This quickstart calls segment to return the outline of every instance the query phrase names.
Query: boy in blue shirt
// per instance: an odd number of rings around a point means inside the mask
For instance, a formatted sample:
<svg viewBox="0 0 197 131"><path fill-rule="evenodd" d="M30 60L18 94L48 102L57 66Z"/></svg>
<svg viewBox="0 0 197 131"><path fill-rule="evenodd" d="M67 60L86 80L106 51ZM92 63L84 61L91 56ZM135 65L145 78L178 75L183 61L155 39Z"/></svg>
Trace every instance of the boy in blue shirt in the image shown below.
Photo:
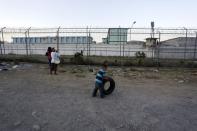
<svg viewBox="0 0 197 131"><path fill-rule="evenodd" d="M92 94L92 97L95 97L97 93L97 91L98 89L100 93L100 97L103 98L104 98L104 85L103 80L108 78L105 77L105 76L108 65L107 61L105 61L102 66L102 67L98 72L96 76L95 83L95 87Z"/></svg>

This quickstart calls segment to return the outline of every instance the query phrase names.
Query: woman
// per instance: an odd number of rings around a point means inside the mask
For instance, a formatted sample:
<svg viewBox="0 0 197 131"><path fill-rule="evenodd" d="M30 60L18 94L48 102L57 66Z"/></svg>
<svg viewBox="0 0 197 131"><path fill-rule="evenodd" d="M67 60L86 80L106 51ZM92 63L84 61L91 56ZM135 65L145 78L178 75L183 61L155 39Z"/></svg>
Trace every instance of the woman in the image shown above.
<svg viewBox="0 0 197 131"><path fill-rule="evenodd" d="M51 54L52 50L51 47L48 47L46 54L46 55L48 58L49 69L50 67L51 69Z"/></svg>
<svg viewBox="0 0 197 131"><path fill-rule="evenodd" d="M53 48L51 54L51 66L50 73L51 75L54 70L54 74L57 74L57 67L60 62L60 56L57 50L54 49L56 48Z"/></svg>

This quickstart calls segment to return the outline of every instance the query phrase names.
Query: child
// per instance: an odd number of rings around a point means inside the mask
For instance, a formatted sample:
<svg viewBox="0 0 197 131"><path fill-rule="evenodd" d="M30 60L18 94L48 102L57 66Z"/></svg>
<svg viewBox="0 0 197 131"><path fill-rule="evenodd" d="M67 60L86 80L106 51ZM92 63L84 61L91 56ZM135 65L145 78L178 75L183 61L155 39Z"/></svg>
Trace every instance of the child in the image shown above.
<svg viewBox="0 0 197 131"><path fill-rule="evenodd" d="M45 55L49 58L48 59L49 68L51 68L51 56L52 48L50 47L49 46Z"/></svg>
<svg viewBox="0 0 197 131"><path fill-rule="evenodd" d="M98 89L100 93L100 97L103 98L104 98L104 85L103 80L108 78L105 77L105 76L108 65L107 61L105 61L102 66L102 67L98 72L96 76L95 83L95 87L92 94L92 97L95 97L97 93L97 91Z"/></svg>

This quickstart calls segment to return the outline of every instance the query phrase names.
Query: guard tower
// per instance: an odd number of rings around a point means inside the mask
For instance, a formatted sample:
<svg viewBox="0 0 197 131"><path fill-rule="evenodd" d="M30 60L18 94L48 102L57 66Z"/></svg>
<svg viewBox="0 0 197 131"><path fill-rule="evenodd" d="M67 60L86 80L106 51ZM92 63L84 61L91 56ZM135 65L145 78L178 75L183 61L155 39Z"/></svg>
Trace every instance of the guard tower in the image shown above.
<svg viewBox="0 0 197 131"><path fill-rule="evenodd" d="M126 44L127 42L127 34L128 28L109 28L107 36L107 38L103 38L103 43L110 44Z"/></svg>

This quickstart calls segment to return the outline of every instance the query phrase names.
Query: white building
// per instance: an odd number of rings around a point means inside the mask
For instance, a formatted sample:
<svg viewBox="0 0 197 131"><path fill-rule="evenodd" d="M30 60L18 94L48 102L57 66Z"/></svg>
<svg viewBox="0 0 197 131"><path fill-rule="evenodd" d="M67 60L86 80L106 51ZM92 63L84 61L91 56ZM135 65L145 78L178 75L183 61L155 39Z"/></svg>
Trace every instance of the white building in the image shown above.
<svg viewBox="0 0 197 131"><path fill-rule="evenodd" d="M171 39L161 42L161 46L167 47L165 46L174 47L186 47L184 46L190 47L194 47L196 44L196 37L186 37L188 38L184 37L179 37Z"/></svg>
<svg viewBox="0 0 197 131"><path fill-rule="evenodd" d="M160 58L177 59L197 59L197 39L194 37L178 37L176 38L171 39L161 42L161 44L156 52L158 52L155 54L160 56L155 56Z"/></svg>
<svg viewBox="0 0 197 131"><path fill-rule="evenodd" d="M59 43L62 44L85 44L89 43L91 44L93 43L93 39L92 37L84 36L65 36L63 37L12 37L13 41L13 44L27 44L25 43L32 44L56 44L59 38Z"/></svg>

